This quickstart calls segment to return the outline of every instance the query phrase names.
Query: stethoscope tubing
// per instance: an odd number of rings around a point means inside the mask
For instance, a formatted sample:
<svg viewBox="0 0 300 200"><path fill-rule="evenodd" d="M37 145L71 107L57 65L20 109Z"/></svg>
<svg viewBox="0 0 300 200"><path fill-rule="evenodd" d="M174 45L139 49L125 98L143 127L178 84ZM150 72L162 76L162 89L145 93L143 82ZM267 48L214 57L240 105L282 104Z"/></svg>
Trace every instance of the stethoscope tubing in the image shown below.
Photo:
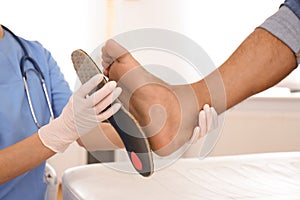
<svg viewBox="0 0 300 200"><path fill-rule="evenodd" d="M27 61L29 61L37 72L40 80L47 103L50 113L50 122L53 118L54 120L54 115L51 102L47 90L44 76L40 68L37 63L33 58L29 56L28 52L25 46L22 42L19 37L18 37L11 31L6 27L2 25L1 25L3 29L10 33L18 43L20 46L22 50L24 55L22 57L20 61L20 69L22 76L23 81L24 83L24 87L29 105L30 109L34 122L39 129L41 126L37 119L32 102L31 96L30 94L28 85L27 80L26 72L24 68L26 60Z"/></svg>

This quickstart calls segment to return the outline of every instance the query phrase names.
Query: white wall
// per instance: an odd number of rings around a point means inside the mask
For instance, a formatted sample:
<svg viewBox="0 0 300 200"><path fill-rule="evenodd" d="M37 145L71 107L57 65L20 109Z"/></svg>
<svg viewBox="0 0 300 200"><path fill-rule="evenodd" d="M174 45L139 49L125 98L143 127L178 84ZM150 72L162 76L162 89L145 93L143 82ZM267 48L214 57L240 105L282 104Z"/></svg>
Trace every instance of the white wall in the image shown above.
<svg viewBox="0 0 300 200"><path fill-rule="evenodd" d="M183 34L198 43L208 54L217 66L221 65L232 53L245 38L259 25L266 19L278 10L283 0L266 0L262 1L258 0L249 1L231 0L224 1L220 0L209 1L201 0L115 0L109 5L113 6L109 20L111 24L110 31L111 35L116 35L125 32L141 28L161 28L175 31L179 33ZM141 53L136 57L143 63L151 64L148 59L154 57L162 63L166 60L171 66L173 62L172 59L167 60L166 55L149 54L148 57ZM296 78L300 76L300 70L296 69L282 85L287 86L291 86L295 89L300 88L300 79ZM102 13L102 9L98 8L98 13Z"/></svg>
<svg viewBox="0 0 300 200"><path fill-rule="evenodd" d="M1 2L0 23L6 26L18 35L30 40L37 40L43 44L45 48L49 49L52 53L53 57L56 59L72 89L74 89L74 87L76 76L72 66L71 58L70 56L73 50L80 48L90 51L94 49L94 44L90 42L96 37L94 33L99 33L97 26L104 32L104 22L97 25L95 19L102 16L101 15L105 9L103 7L101 13L97 13L97 17L94 16L93 7L96 3L100 8L105 4L104 0L100 1L92 0L63 0L65 1L55 0L48 1L32 0L21 1L19 0L10 0Z"/></svg>
<svg viewBox="0 0 300 200"><path fill-rule="evenodd" d="M114 34L139 28L151 27L169 29L183 34L189 37L205 49L214 61L216 65L220 65L234 50L243 40L243 39L268 17L277 11L283 0L254 0L250 1L230 0L214 0L212 1L198 0L118 0L116 4L116 18Z"/></svg>

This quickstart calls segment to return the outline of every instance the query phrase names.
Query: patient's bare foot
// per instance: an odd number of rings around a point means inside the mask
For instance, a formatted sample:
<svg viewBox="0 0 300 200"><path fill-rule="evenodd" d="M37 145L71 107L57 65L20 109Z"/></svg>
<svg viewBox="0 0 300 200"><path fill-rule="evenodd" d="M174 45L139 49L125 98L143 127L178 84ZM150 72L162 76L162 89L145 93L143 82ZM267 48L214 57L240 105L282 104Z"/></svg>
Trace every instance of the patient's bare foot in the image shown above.
<svg viewBox="0 0 300 200"><path fill-rule="evenodd" d="M112 40L108 40L102 51L102 64L105 69L104 73L112 80L116 80L123 90L120 100L129 107L129 111L133 114L139 123L144 129L148 137L152 148L158 155L168 155L179 148L190 139L194 128L197 124L197 118L199 109L197 100L192 89L189 85L175 86L171 86L151 74L142 67L128 51Z"/></svg>

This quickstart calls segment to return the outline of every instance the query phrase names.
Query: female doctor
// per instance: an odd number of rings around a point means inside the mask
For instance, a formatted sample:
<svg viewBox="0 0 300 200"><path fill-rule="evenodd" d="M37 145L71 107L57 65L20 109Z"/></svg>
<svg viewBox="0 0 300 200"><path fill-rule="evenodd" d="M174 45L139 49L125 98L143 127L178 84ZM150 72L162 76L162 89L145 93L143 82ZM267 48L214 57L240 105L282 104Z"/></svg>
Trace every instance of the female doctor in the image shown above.
<svg viewBox="0 0 300 200"><path fill-rule="evenodd" d="M0 65L1 69L0 78L0 191L0 199L22 199L39 200L44 199L46 185L43 181L45 162L48 158L58 152L62 152L73 142L79 138L77 131L80 129L81 136L91 131L97 129L99 123L108 118L118 111L120 104L115 103L107 111L101 112L120 95L121 91L114 81L109 82L101 89L89 96L89 92L102 80L103 76L97 75L79 88L73 95L57 64L50 54L40 43L29 41L16 36L8 29L0 25ZM115 131L106 124L101 123L104 131L108 130L105 134L118 146L122 146L119 138ZM204 135L208 129L204 128L201 129L197 128L194 136ZM210 109L206 109L206 112L202 111L202 116L210 116ZM202 127L206 127L206 118L202 118Z"/></svg>
<svg viewBox="0 0 300 200"><path fill-rule="evenodd" d="M24 199L39 200L44 198L46 185L43 181L43 174L46 160L57 152L62 152L67 148L69 144L79 138L76 129L80 129L82 134L86 133L97 126L98 122L105 120L115 113L121 107L117 103L105 112L101 112L118 97L121 92L120 88L116 87L116 82L110 82L101 89L90 96L86 96L103 78L99 75L94 77L89 81L83 85L72 95L69 87L51 54L38 42L31 42L16 36L6 28L0 25L0 64L1 68L0 79L0 94L1 98L0 105L0 199L7 199L11 200ZM41 82L45 81L45 89Z"/></svg>

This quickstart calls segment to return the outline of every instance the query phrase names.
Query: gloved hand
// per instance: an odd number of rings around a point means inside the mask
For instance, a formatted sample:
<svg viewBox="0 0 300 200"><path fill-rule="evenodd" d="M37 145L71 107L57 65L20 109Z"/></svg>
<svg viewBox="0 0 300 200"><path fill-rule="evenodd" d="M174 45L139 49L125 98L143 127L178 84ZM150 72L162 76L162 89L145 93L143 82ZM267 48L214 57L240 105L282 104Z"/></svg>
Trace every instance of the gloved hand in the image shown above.
<svg viewBox="0 0 300 200"><path fill-rule="evenodd" d="M211 107L207 104L206 103L203 107L203 111L202 109L199 113L198 126L196 126L193 132L193 134L189 142L192 143L196 143L198 140L199 139L204 136L210 131L216 128L218 124L218 119L217 113L213 107Z"/></svg>
<svg viewBox="0 0 300 200"><path fill-rule="evenodd" d="M97 126L101 122L107 119L117 112L121 107L120 103L115 103L108 109L103 112L102 111L114 101L121 93L121 88L115 86L117 82L111 81L106 84L99 90L89 96L88 94L102 81L103 77L102 75L96 75L83 85L70 97L69 101L63 110L61 115L57 118L39 129L38 133L41 140L45 146L56 152L62 152L73 142L77 139L90 131Z"/></svg>

